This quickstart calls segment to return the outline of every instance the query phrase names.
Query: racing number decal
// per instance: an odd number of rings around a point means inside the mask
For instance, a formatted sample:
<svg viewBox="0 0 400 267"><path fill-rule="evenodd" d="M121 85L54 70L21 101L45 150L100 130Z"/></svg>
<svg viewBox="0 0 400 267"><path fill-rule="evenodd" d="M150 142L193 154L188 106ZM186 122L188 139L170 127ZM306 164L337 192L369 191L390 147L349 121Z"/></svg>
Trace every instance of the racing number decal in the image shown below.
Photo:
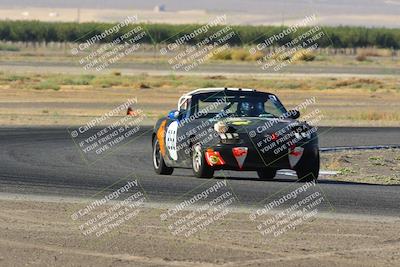
<svg viewBox="0 0 400 267"><path fill-rule="evenodd" d="M177 160L178 159L177 148L177 135L178 123L177 121L173 121L168 127L167 129L166 138L166 146L168 150L170 156L173 160Z"/></svg>

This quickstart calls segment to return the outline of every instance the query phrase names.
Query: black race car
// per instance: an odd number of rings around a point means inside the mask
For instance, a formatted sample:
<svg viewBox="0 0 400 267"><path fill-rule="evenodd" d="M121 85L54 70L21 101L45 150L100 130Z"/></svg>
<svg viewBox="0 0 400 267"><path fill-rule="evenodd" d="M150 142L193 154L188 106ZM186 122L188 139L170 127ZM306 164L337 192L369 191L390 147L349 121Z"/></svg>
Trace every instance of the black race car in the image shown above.
<svg viewBox="0 0 400 267"><path fill-rule="evenodd" d="M276 95L251 89L231 88L203 88L182 95L178 102L178 109L171 111L167 117L159 119L156 124L152 135L153 155L153 163L156 173L167 175L172 174L174 168L192 168L195 177L212 178L215 170L257 171L259 178L263 180L273 179L278 169L291 169L296 171L298 177L302 182L318 179L320 161L316 128L297 120L301 114L296 110L287 111Z"/></svg>

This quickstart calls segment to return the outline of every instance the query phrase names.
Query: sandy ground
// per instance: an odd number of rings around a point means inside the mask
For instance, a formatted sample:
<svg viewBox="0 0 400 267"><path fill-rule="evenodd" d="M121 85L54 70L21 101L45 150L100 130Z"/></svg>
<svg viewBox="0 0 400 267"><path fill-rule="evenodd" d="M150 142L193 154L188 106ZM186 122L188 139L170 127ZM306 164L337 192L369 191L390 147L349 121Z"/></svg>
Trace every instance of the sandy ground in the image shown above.
<svg viewBox="0 0 400 267"><path fill-rule="evenodd" d="M0 266L7 266L221 266L379 266L400 266L400 238L398 230L399 218L380 218L322 214L275 238L265 241L255 227L254 222L250 222L246 211L238 210L228 214L225 218L208 226L206 231L202 231L187 238L174 236L160 220L160 214L166 209L156 208L142 208L137 216L104 235L99 237L86 237L79 231L79 225L69 217L73 212L84 207L85 202L71 203L67 201L49 201L44 199L40 202L36 201L8 200L3 198L0 202Z"/></svg>
<svg viewBox="0 0 400 267"><path fill-rule="evenodd" d="M327 176L327 177L335 180L379 184L400 184L400 149L386 149L384 150L370 150L348 151L340 152L322 153L321 155L322 169L327 170L333 170L338 172L338 174L333 176Z"/></svg>

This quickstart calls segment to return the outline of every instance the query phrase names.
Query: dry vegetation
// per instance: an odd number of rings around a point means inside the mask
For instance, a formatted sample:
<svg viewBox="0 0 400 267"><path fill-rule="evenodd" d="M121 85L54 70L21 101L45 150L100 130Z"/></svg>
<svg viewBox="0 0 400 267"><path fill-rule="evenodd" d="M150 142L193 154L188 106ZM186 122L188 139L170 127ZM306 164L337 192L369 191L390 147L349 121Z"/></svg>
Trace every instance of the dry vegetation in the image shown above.
<svg viewBox="0 0 400 267"><path fill-rule="evenodd" d="M266 79L258 77L240 76L233 77L217 76L182 76L174 75L164 76L136 75L131 76L116 72L106 75L29 74L25 75L0 72L0 88L2 95L0 105L0 118L3 124L7 125L20 124L79 124L89 116L97 116L120 104L130 97L138 97L139 102L151 121L165 114L176 106L176 101L181 94L195 88L208 87L248 87L270 92L276 93L288 107L293 107L308 98L316 97L317 102L314 108L319 108L324 114L322 125L379 125L398 126L400 122L400 81L395 78L290 78L277 77ZM19 103L14 105L10 103Z"/></svg>
<svg viewBox="0 0 400 267"><path fill-rule="evenodd" d="M272 58L276 60L287 60L293 57L291 64L305 64L313 66L372 66L385 68L392 67L400 67L399 51L389 49L369 47L370 48L328 48L318 49L312 52L301 50L290 56L283 56L278 53L273 54ZM76 46L76 44L66 43L51 43L9 42L0 42L0 53L1 61L15 62L19 61L52 62L65 62L76 63L80 57L87 56L91 52L97 50L101 45L94 45L86 53L79 57L71 55L71 48ZM229 63L230 64L249 64L254 65L256 61L273 51L257 51L254 55L249 53L250 46L243 46L241 47L233 46L229 49L223 50L219 53L212 56L207 64ZM118 61L125 64L134 63L142 63L167 64L169 57L160 55L161 45L155 45L143 44L137 52L126 56ZM183 45L182 50L187 49Z"/></svg>
<svg viewBox="0 0 400 267"><path fill-rule="evenodd" d="M386 150L371 150L338 152L326 153L322 153L322 168L329 170L338 171L338 175L332 176L333 177L327 176L328 180L330 178L336 180L342 181L357 182L377 184L400 184L400 150L396 149L390 149Z"/></svg>

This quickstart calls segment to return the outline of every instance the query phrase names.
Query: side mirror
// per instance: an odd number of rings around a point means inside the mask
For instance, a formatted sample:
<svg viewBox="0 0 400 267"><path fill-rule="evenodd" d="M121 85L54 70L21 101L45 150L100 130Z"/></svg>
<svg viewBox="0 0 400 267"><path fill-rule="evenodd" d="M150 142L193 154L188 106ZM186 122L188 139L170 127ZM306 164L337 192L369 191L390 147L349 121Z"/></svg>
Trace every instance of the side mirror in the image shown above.
<svg viewBox="0 0 400 267"><path fill-rule="evenodd" d="M300 112L297 110L290 110L287 112L289 116L287 117L293 119L298 119L300 116Z"/></svg>
<svg viewBox="0 0 400 267"><path fill-rule="evenodd" d="M177 120L179 117L179 111L177 110L173 110L169 112L168 117L169 119L173 120Z"/></svg>

